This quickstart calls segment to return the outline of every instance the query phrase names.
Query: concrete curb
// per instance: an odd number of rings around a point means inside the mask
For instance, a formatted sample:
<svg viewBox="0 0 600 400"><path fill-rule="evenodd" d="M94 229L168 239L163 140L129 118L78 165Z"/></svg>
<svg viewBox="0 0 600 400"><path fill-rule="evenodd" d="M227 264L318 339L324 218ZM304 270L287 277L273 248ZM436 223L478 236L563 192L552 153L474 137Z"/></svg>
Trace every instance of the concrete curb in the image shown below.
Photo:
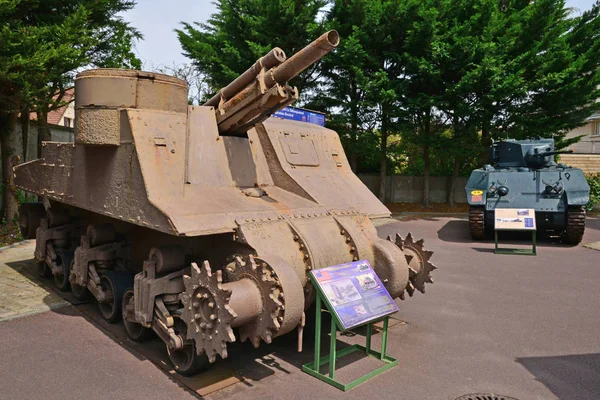
<svg viewBox="0 0 600 400"><path fill-rule="evenodd" d="M14 243L6 246L0 247L0 253L8 249L9 249L25 245L30 243L31 242L35 241L35 239L32 239L28 240L23 240L19 242Z"/></svg>

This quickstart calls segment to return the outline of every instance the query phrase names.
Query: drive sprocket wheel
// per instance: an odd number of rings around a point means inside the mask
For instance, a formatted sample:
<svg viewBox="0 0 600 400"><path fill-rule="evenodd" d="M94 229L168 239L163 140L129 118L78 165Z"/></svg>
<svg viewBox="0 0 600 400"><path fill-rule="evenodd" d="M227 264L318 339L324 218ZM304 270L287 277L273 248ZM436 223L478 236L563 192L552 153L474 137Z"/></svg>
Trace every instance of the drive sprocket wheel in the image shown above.
<svg viewBox="0 0 600 400"><path fill-rule="evenodd" d="M405 289L408 294L412 297L416 289L422 293L425 293L425 283L434 283L430 273L437 268L430 260L433 252L424 249L424 240L422 239L415 242L410 232L404 240L398 233L394 240L391 236L387 238L396 244L404 253L409 267L409 281ZM404 301L404 292L399 296Z"/></svg>
<svg viewBox="0 0 600 400"><path fill-rule="evenodd" d="M234 261L227 266L228 277L230 282L240 281L244 279L250 279L257 287L261 293L262 301L262 310L259 315L249 322L240 326L239 330L241 341L250 340L254 347L258 347L261 339L268 344L270 344L275 333L279 331L283 319L281 316L284 307L283 302L284 296L282 287L276 274L270 265L264 259L251 255L243 257L239 256L234 257Z"/></svg>
<svg viewBox="0 0 600 400"><path fill-rule="evenodd" d="M220 355L223 359L227 357L227 342L234 342L235 338L230 323L237 316L228 304L232 292L222 287L222 274L220 270L213 273L207 260L200 267L195 263L191 263L191 276L183 275L185 289L181 297L184 308L182 319L187 325L186 339L194 340L198 356L204 352L211 363L216 362L216 356Z"/></svg>

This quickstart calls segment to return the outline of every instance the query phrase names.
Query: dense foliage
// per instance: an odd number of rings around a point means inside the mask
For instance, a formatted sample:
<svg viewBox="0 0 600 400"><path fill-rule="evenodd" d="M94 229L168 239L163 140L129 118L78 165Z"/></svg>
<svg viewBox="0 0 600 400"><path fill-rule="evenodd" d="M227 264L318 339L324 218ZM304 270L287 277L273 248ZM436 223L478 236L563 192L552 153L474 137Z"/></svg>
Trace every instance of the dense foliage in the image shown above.
<svg viewBox="0 0 600 400"><path fill-rule="evenodd" d="M591 174L587 175L587 181L590 187L590 200L586 208L589 211L593 210L597 210L600 206L600 173Z"/></svg>
<svg viewBox="0 0 600 400"><path fill-rule="evenodd" d="M304 90L303 105L328 112L328 125L339 132L354 170L387 173L404 173L424 175L450 175L455 178L485 161L485 149L494 138L556 137L560 142L568 131L578 126L600 107L595 101L600 95L600 4L580 15L572 13L563 0L358 0L241 0L218 0L216 14L205 24L185 24L178 34L185 52L206 77L213 92L234 78L273 46L280 46L290 55L326 29L337 29L342 37L341 45L318 65L292 82ZM424 199L429 197L426 183Z"/></svg>
<svg viewBox="0 0 600 400"><path fill-rule="evenodd" d="M124 11L131 9L136 3L131 0L0 0L0 131L4 192L4 215L7 221L13 220L17 212L16 191L12 179L12 168L17 162L15 143L15 125L20 114L27 123L30 112L37 112L39 123L44 123L49 111L64 105L62 98L67 88L71 85L77 69L86 66L119 67L139 68L141 63L132 53L132 41L142 36L119 16ZM47 139L41 129L39 139Z"/></svg>

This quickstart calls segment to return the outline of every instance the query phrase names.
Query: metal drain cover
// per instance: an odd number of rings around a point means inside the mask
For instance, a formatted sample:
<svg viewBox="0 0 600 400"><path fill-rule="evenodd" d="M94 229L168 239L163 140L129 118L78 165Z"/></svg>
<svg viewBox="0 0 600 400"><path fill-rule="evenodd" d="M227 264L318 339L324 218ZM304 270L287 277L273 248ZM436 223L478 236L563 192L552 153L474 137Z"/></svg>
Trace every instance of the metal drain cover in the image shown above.
<svg viewBox="0 0 600 400"><path fill-rule="evenodd" d="M519 400L517 399L512 397L501 395L494 394L490 393L477 393L473 394L467 394L459 397L454 400Z"/></svg>

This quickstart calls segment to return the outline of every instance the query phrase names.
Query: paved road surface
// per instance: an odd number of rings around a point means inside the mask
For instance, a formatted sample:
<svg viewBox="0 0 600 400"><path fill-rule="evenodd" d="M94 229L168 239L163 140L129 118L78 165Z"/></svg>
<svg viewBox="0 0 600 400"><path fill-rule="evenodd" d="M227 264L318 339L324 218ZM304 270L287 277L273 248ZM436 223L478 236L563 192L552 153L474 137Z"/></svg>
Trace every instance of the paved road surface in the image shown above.
<svg viewBox="0 0 600 400"><path fill-rule="evenodd" d="M547 242L540 243L538 257L493 255L493 242L473 243L469 240L466 220L428 216L427 220L404 220L378 228L381 235L412 231L414 236L426 238L426 246L435 252L434 261L440 268L434 272L435 284L428 286L426 296L419 293L400 304L399 318L406 323L395 321L390 331L389 353L400 361L397 367L345 394L299 371L300 365L311 360L310 332L306 332L305 353L295 353L295 337L277 338L272 345L254 349L247 343L233 345L226 363L235 367L246 381L209 395L208 399L281 399L362 398L426 400L431 399L451 400L466 393L489 392L511 396L523 400L600 399L600 251L581 247L571 248ZM75 309L67 307L0 323L0 398L39 398L56 399L79 398L194 398L148 361L137 359L132 353L81 317ZM368 360L362 359L342 367L340 377L354 377L375 366ZM584 243L600 241L600 219L589 219ZM353 337L341 336L341 341L353 344L365 340L360 334ZM0 261L5 261L6 253L0 253Z"/></svg>

